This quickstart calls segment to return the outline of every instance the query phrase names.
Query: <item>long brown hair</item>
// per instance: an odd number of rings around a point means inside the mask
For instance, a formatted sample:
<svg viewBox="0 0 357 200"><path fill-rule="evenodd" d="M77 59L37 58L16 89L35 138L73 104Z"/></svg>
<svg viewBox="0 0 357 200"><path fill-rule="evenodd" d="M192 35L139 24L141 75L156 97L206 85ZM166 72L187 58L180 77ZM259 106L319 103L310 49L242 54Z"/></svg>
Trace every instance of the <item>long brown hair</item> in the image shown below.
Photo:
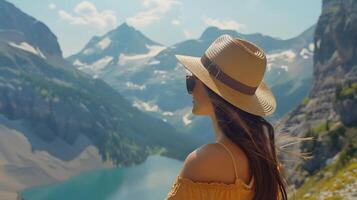
<svg viewBox="0 0 357 200"><path fill-rule="evenodd" d="M287 200L287 183L281 170L276 151L274 129L272 125L262 117L248 113L234 106L222 98L205 85L203 84L210 99L213 106L217 121L219 127L226 136L243 150L248 159L250 168L254 177L255 185L254 189L255 193L254 200L279 200L277 199Z"/></svg>

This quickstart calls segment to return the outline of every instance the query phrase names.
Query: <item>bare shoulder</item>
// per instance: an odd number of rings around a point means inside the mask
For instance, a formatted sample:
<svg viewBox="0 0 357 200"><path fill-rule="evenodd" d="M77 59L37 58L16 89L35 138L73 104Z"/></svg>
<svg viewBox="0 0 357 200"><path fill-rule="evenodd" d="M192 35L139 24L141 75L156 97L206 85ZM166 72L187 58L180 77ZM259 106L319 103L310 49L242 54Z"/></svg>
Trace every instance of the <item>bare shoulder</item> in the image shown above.
<svg viewBox="0 0 357 200"><path fill-rule="evenodd" d="M210 182L214 181L221 182L225 182L229 183L232 182L231 176L227 176L226 173L222 173L224 169L223 165L231 160L227 157L228 155L219 145L221 144L214 143L210 143L202 146L189 154L186 158L182 169L179 176L190 179L194 181L203 182Z"/></svg>
<svg viewBox="0 0 357 200"><path fill-rule="evenodd" d="M220 149L221 148L217 146L220 144L214 143L211 143L203 145L192 152L186 157L185 161L185 165L200 165L207 164L213 161L219 157Z"/></svg>

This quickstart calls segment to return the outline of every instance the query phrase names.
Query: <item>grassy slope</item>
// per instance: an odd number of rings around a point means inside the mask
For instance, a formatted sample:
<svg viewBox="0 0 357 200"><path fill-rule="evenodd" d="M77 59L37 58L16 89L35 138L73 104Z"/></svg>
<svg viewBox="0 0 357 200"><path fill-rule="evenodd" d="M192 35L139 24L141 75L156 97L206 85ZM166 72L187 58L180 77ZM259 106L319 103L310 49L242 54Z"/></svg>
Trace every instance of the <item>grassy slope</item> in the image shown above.
<svg viewBox="0 0 357 200"><path fill-rule="evenodd" d="M337 162L329 165L324 168L314 175L306 179L306 183L296 191L295 195L291 195L292 199L301 200L299 199L312 200L322 199L329 200L352 199L352 194L357 194L357 157L355 157L342 166L339 166Z"/></svg>
<svg viewBox="0 0 357 200"><path fill-rule="evenodd" d="M301 200L299 199L311 200L324 199L324 200L357 199L357 130L356 126L350 126L340 125L328 131L319 128L315 128L315 132L319 132L325 135L333 135L337 133L344 139L340 139L339 143L342 143L339 153L322 168L310 176L306 178L305 183L294 193L290 194L291 199Z"/></svg>

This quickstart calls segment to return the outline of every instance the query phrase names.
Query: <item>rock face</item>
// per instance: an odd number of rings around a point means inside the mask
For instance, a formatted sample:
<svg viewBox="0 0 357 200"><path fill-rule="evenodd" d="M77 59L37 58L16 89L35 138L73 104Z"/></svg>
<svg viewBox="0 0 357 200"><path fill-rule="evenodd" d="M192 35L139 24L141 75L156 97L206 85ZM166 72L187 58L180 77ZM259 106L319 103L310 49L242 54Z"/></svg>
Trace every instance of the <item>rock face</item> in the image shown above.
<svg viewBox="0 0 357 200"><path fill-rule="evenodd" d="M55 56L62 57L62 52L59 45L57 41L57 37L52 33L46 25L16 8L13 4L9 3L4 0L0 0L0 34L1 38L5 40L15 42L21 42L26 41L32 46L36 48L37 47L47 56Z"/></svg>
<svg viewBox="0 0 357 200"><path fill-rule="evenodd" d="M306 101L298 106L277 123L276 132L286 132L290 134L303 136L312 130L317 130L339 122L348 125L355 124L357 119L357 13L357 2L353 0L324 0L322 12L317 25L314 40L315 47L314 54L314 80L312 88ZM314 158L301 167L311 173L322 167L327 159L334 156L338 151L338 149L330 148L322 143L313 151L319 154ZM294 176L296 183L300 183Z"/></svg>

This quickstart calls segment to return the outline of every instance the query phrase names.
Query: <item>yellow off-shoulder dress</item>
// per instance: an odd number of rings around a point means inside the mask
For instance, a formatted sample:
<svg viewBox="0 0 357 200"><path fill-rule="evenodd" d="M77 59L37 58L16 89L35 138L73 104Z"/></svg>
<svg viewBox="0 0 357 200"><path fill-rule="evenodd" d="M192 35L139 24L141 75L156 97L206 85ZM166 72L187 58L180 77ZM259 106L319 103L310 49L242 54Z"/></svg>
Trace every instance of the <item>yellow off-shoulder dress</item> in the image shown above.
<svg viewBox="0 0 357 200"><path fill-rule="evenodd" d="M179 176L177 176L165 200L249 200L253 199L254 195L254 191L253 187L254 183L254 177L252 176L251 180L248 186L242 179L238 178L237 174L236 165L232 152L222 143L218 142L220 144L227 150L231 157L233 162L235 173L235 182L230 184L223 183L219 182L197 182L190 179Z"/></svg>

